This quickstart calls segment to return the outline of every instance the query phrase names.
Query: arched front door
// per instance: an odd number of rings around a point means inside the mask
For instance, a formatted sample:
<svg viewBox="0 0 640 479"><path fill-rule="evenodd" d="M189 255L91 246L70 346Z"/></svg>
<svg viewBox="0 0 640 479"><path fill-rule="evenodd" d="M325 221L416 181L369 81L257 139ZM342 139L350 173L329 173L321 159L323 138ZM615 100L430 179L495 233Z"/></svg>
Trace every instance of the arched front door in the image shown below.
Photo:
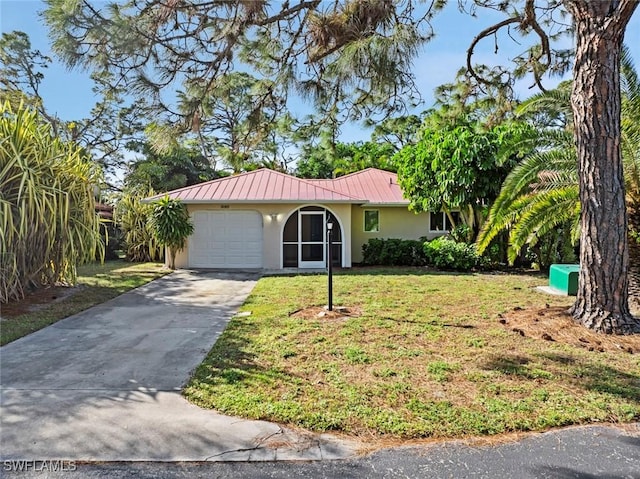
<svg viewBox="0 0 640 479"><path fill-rule="evenodd" d="M283 267L316 268L324 268L327 264L327 223L331 218L333 223L332 242L333 246L332 253L333 265L341 266L342 252L342 235L340 225L332 213L324 208L315 206L308 206L295 211L286 221L283 233Z"/></svg>

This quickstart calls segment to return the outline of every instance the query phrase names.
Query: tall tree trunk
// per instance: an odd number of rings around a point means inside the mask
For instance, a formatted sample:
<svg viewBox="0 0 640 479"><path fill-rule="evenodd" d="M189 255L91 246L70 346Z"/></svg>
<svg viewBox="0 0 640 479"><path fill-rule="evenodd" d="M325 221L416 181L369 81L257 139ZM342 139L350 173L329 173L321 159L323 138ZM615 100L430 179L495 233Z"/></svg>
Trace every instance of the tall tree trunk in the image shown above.
<svg viewBox="0 0 640 479"><path fill-rule="evenodd" d="M176 248L172 247L168 247L169 251L170 262L169 267L171 270L175 270L175 260L177 252Z"/></svg>
<svg viewBox="0 0 640 479"><path fill-rule="evenodd" d="M630 305L640 310L640 244L635 237L630 237L629 252L629 296ZM640 232L640 204L628 203L629 225L632 231Z"/></svg>
<svg viewBox="0 0 640 479"><path fill-rule="evenodd" d="M572 310L574 319L590 329L609 334L629 334L640 331L640 322L631 316L628 303L627 274L629 263L625 195L620 146L620 53L626 25L637 5L636 0L593 1L589 0L565 0L566 7L573 16L576 35L576 54L572 98L578 159L581 211L580 271L577 298Z"/></svg>

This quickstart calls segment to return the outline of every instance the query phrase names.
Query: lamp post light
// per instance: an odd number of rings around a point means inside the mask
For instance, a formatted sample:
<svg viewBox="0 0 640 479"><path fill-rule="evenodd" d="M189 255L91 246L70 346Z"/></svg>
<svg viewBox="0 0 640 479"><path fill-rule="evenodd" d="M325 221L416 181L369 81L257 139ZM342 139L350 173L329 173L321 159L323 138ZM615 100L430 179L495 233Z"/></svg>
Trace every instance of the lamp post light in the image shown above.
<svg viewBox="0 0 640 479"><path fill-rule="evenodd" d="M332 299L333 294L332 281L332 237L333 223L330 219L327 223L328 250L327 252L328 262L328 310L331 311L333 310L333 303Z"/></svg>

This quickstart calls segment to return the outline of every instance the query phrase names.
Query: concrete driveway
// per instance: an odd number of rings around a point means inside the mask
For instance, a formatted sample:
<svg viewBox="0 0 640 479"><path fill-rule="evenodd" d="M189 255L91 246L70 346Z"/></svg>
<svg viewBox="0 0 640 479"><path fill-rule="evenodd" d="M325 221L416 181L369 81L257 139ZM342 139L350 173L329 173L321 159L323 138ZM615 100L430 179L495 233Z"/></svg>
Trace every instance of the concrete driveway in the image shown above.
<svg viewBox="0 0 640 479"><path fill-rule="evenodd" d="M65 459L83 461L180 461L306 459L341 458L353 456L353 446L326 435L319 436L295 432L271 423L227 417L192 405L182 398L180 391L194 369L202 360L255 285L259 274L178 271L0 348L0 460L20 459L29 460Z"/></svg>

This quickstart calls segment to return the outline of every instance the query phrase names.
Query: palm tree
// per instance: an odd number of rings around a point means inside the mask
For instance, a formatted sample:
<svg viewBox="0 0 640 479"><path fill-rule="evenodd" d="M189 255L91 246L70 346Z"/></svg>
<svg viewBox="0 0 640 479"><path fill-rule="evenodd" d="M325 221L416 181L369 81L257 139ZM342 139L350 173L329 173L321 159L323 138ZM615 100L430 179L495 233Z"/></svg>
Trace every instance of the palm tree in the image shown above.
<svg viewBox="0 0 640 479"><path fill-rule="evenodd" d="M168 249L169 257L169 269L175 269L175 259L177 252L185 248L187 239L194 232L194 227L191 221L187 210L183 203L179 200L171 199L167 196L156 201L153 206L153 210L150 217L150 223L153 229L156 240Z"/></svg>
<svg viewBox="0 0 640 479"><path fill-rule="evenodd" d="M622 77L621 88L623 94L622 101L622 129L624 133L621 146L624 162L627 198L627 205L629 216L629 228L630 234L629 249L630 263L629 280L630 299L640 307L640 79L637 72L633 67L629 53L625 49L621 66Z"/></svg>
<svg viewBox="0 0 640 479"><path fill-rule="evenodd" d="M511 171L507 177L483 227L478 238L478 249L483 252L498 234L505 230L509 231L509 260L514 261L526 244L535 251L541 241L556 237L568 228L572 232L570 236L573 241L577 241L580 212L578 196L578 180L576 168L577 162L572 133L566 129L541 131L535 140L539 149L527 157ZM542 261L541 267L549 266Z"/></svg>
<svg viewBox="0 0 640 479"><path fill-rule="evenodd" d="M525 245L534 248L547 235L569 230L571 239L575 244L579 237L580 206L578 192L577 158L572 133L573 126L570 104L570 83L566 82L553 91L535 95L521 105L518 113L532 115L536 123L544 125L535 141L537 146L536 152L526 158L509 174L478 238L478 250L483 252L501 231L509 231L509 259L513 261ZM622 148L631 238L630 269L631 289L636 288L640 279L640 244L632 237L640 231L640 83L628 50L624 49L621 68L622 114ZM640 301L636 295L634 301Z"/></svg>

